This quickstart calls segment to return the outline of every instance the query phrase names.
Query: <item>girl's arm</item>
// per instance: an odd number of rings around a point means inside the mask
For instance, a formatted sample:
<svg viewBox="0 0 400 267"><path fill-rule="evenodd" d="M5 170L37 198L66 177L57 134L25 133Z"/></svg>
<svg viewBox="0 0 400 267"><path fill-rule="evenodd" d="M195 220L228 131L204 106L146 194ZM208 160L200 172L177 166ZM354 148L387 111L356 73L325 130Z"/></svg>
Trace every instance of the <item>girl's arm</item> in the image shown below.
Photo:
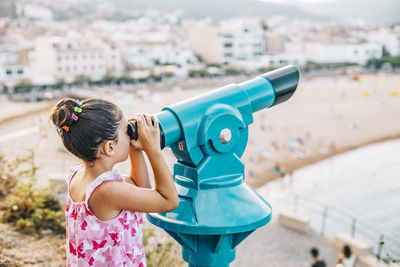
<svg viewBox="0 0 400 267"><path fill-rule="evenodd" d="M144 156L143 152L131 146L129 155L130 157L131 166L130 179L138 186L144 188L151 188L150 180L149 179L149 175Z"/></svg>
<svg viewBox="0 0 400 267"><path fill-rule="evenodd" d="M151 212L166 212L174 209L179 205L179 200L173 180L166 162L161 151L146 151L147 154L152 167L155 179L155 188L153 189L139 187L129 183L123 183L115 181L111 181L104 183L98 187L89 200L89 206L101 207L102 210L112 210L116 211L123 210L131 210L150 213Z"/></svg>
<svg viewBox="0 0 400 267"><path fill-rule="evenodd" d="M138 115L137 120L139 138L137 141L131 140L131 144L136 148L145 151L148 157L154 173L155 189L143 188L127 183L123 183L115 181L111 181L104 183L97 188L89 200L89 205L99 207L103 210L109 211L130 210L145 212L164 212L173 210L178 206L179 201L176 189L169 169L161 151L160 145L160 135L157 116L154 119L154 126L148 115Z"/></svg>

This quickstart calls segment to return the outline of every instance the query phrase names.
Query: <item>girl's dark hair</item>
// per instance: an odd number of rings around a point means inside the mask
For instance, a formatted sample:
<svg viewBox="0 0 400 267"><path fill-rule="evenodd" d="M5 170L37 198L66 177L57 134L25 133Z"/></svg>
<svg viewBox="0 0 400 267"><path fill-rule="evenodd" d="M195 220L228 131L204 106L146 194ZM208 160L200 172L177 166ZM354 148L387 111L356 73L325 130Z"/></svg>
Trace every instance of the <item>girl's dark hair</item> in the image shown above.
<svg viewBox="0 0 400 267"><path fill-rule="evenodd" d="M346 258L349 258L351 255L351 248L347 245L346 244L343 248L343 252Z"/></svg>
<svg viewBox="0 0 400 267"><path fill-rule="evenodd" d="M123 115L122 111L114 104L106 100L96 99L88 99L81 101L82 105L80 108L82 109L81 113L75 113L78 117L78 121L74 121L71 116L74 111L74 107L79 107L76 100L69 98L64 98L58 102L51 113L50 118L57 128L66 149L79 158L89 162L93 162L97 159L97 155L99 147L104 141L111 140L116 140L118 135L118 131ZM64 125L70 128L68 131L62 128Z"/></svg>

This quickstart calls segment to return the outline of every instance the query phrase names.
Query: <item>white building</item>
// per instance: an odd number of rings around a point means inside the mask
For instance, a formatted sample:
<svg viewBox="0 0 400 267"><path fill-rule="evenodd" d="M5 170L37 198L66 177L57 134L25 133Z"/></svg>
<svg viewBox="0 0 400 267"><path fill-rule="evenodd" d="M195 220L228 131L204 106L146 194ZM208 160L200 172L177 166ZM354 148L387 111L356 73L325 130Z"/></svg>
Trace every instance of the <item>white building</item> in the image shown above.
<svg viewBox="0 0 400 267"><path fill-rule="evenodd" d="M15 64L8 64L6 65L0 65L0 83L6 84L9 85L13 85L19 81L22 80L30 80L31 76L29 67L25 65Z"/></svg>
<svg viewBox="0 0 400 267"><path fill-rule="evenodd" d="M23 4L21 3L16 5L16 12L17 16L35 19L46 20L52 20L53 18L53 14L50 8L32 4Z"/></svg>
<svg viewBox="0 0 400 267"><path fill-rule="evenodd" d="M137 43L129 45L127 52L127 64L134 68L151 68L157 65L167 65L167 64L183 66L195 63L197 60L193 54L189 49L183 47L177 46L167 43Z"/></svg>
<svg viewBox="0 0 400 267"><path fill-rule="evenodd" d="M0 66L4 66L5 65L14 63L18 61L18 50L15 46L9 45L0 45Z"/></svg>
<svg viewBox="0 0 400 267"><path fill-rule="evenodd" d="M122 75L125 69L125 65L123 61L123 57L121 52L116 42L105 40L97 39L93 36L90 35L85 37L86 40L90 40L87 44L87 46L96 47L101 48L103 51L105 62L106 69L108 73L111 73L118 76Z"/></svg>
<svg viewBox="0 0 400 267"><path fill-rule="evenodd" d="M383 47L381 44L375 43L364 43L362 44L348 44L346 50L347 54L348 62L356 63L360 65L364 65L368 60L373 59L379 59L382 57Z"/></svg>
<svg viewBox="0 0 400 267"><path fill-rule="evenodd" d="M306 42L304 43L285 43L285 53L290 55L304 55L307 60L319 63L344 63L344 62L360 64L361 65L365 64L370 59L378 59L382 57L382 45L375 43L358 43L354 44L350 43L339 43L341 44L333 43Z"/></svg>
<svg viewBox="0 0 400 267"><path fill-rule="evenodd" d="M236 61L232 62L233 65L241 67L249 71L255 71L261 68L278 67L285 66L290 64L298 66L302 66L306 64L307 60L303 55L296 55L278 54L273 55L264 55L260 57L256 60L242 61Z"/></svg>
<svg viewBox="0 0 400 267"><path fill-rule="evenodd" d="M240 60L255 60L264 54L265 54L265 37L259 20L249 19L233 19L229 20L223 21L217 26L206 24L195 25L189 32L189 46L195 54L201 56L206 63L228 63Z"/></svg>
<svg viewBox="0 0 400 267"><path fill-rule="evenodd" d="M367 38L370 42L375 42L380 44L384 46L391 56L400 56L400 33L396 33L388 29L383 28L377 31L375 31L368 33Z"/></svg>
<svg viewBox="0 0 400 267"><path fill-rule="evenodd" d="M107 73L107 60L106 55L108 55L105 47L97 47L87 43L77 41L69 40L65 38L57 37L46 37L44 38L40 38L36 41L34 60L32 67L36 70L54 75L56 79L64 79L67 81L73 81L76 76L83 75L90 77L93 80L99 80Z"/></svg>
<svg viewBox="0 0 400 267"><path fill-rule="evenodd" d="M255 60L265 53L265 37L259 20L231 19L233 20L222 21L219 28L219 33L222 39L223 49L223 62L229 62L233 60Z"/></svg>
<svg viewBox="0 0 400 267"><path fill-rule="evenodd" d="M121 53L120 51L115 44L108 44L110 45L105 45L104 49L104 53L106 62L107 71L116 75L122 75L123 71L125 70L125 66L123 62Z"/></svg>
<svg viewBox="0 0 400 267"><path fill-rule="evenodd" d="M22 80L31 80L32 76L31 70L28 64L27 60L27 56L29 49L24 49L16 45L2 45L0 48L0 83L8 86L12 86Z"/></svg>

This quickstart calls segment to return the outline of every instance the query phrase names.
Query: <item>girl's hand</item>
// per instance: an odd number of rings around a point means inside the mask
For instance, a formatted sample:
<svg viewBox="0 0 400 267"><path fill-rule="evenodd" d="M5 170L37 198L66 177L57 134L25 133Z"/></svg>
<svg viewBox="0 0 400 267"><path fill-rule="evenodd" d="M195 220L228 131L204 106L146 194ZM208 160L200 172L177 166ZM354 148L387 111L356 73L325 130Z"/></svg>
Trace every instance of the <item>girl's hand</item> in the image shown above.
<svg viewBox="0 0 400 267"><path fill-rule="evenodd" d="M161 151L160 142L160 137L159 122L157 116L154 116L154 126L151 120L150 115L146 114L142 114L140 113L134 118L128 121L135 120L137 121L138 140L131 139L131 146L139 150L144 150L146 153L151 152L156 152Z"/></svg>
<svg viewBox="0 0 400 267"><path fill-rule="evenodd" d="M95 213L96 208L107 209L112 211L129 210L150 213L157 213L169 211L176 209L179 204L179 199L172 176L163 156L161 152L159 122L157 117L154 117L154 126L149 115L139 114L133 119L137 121L138 133L138 140L131 140L132 149L136 148L146 152L152 168L154 176L154 189L138 187L130 183L124 183L117 181L112 181L102 184L92 195L89 200L89 206L93 208ZM141 183L143 177L137 177L144 175L145 163L143 156L134 155L131 149L131 159L136 156L135 166L132 168L137 170L131 174L132 181L138 181L137 185L142 186L151 187L147 182Z"/></svg>

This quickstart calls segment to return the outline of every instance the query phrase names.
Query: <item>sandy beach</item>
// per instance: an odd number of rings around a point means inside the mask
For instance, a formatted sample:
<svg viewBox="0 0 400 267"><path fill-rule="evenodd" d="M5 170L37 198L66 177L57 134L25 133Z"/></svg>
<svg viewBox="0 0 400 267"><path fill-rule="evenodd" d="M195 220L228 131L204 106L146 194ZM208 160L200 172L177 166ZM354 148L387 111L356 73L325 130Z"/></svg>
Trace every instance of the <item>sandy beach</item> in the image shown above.
<svg viewBox="0 0 400 267"><path fill-rule="evenodd" d="M249 184L256 188L272 180L290 173L296 169L328 157L374 142L400 137L400 75L361 75L357 81L348 76L324 77L309 79L302 77L298 88L292 98L282 104L254 113L254 123L249 126L249 138L247 147L242 159L246 167L246 179ZM48 112L54 102L25 103L3 101L0 106L0 152L8 156L19 154L27 149L35 149L36 162L40 168L38 175L42 179L61 179L70 165L78 161L66 152L55 130L48 123ZM129 118L138 112L156 113L163 107L200 94L227 84L225 80L222 84L215 83L211 86L201 85L197 89L173 86L163 90L154 91L150 89L132 90L84 90L71 92L74 96L101 97L109 99L120 105ZM164 150L168 163L172 170L175 159L170 149ZM126 171L128 167L127 163L122 163L119 168ZM246 81L242 78L238 82Z"/></svg>
<svg viewBox="0 0 400 267"><path fill-rule="evenodd" d="M283 172L289 173L296 169L334 155L341 153L372 143L400 137L400 126L398 122L400 117L400 76L370 75L364 75L357 81L353 80L348 77L328 78L321 78L310 80L303 80L293 97L287 102L273 108L255 114L254 124L250 127L249 144L243 157L249 170L255 170L247 181L256 187L284 174L275 171L274 165L278 165Z"/></svg>

